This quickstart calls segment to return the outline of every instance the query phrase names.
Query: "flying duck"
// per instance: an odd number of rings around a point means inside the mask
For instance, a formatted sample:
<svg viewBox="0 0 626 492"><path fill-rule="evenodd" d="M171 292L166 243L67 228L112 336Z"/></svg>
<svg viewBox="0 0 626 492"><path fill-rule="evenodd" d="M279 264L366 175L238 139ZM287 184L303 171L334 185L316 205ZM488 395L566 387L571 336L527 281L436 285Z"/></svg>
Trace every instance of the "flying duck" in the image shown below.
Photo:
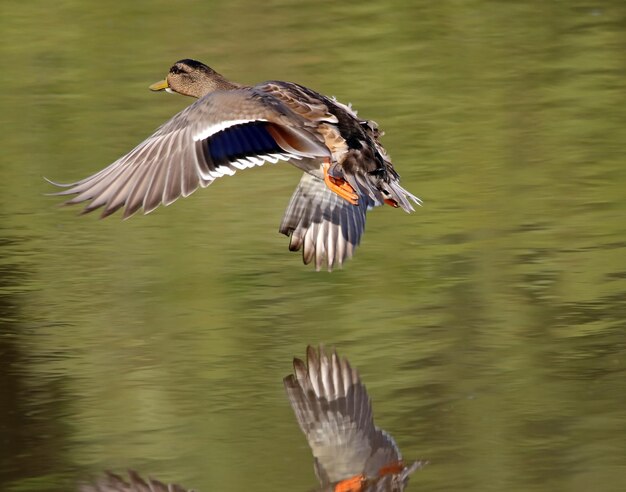
<svg viewBox="0 0 626 492"><path fill-rule="evenodd" d="M54 195L74 195L66 204L88 202L83 214L103 207L102 218L122 208L125 219L142 209L145 214L207 186L220 177L233 175L238 171L268 163L289 162L303 171L302 177L289 203L279 228L280 232L290 237L289 250L302 250L304 264L314 262L316 269L326 268L330 271L351 257L363 234L367 209L386 204L410 212L414 210L411 202L421 204L421 200L400 186L399 177L379 139L382 133L374 121L361 119L351 107L296 83L273 80L252 86L232 82L201 62L185 58L175 63L164 80L151 85L150 90L173 92L196 98L195 102L159 127L153 134L128 153L102 170L77 182L67 184L51 183L66 188Z"/></svg>

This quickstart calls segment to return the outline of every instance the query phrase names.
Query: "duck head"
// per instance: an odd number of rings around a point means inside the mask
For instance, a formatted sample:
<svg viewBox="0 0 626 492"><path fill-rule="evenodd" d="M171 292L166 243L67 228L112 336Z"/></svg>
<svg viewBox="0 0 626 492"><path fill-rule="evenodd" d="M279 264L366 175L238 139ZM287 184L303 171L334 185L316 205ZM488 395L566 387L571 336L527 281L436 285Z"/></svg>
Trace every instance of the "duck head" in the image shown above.
<svg viewBox="0 0 626 492"><path fill-rule="evenodd" d="M218 90L230 90L240 86L229 81L220 74L208 66L198 61L190 59L184 59L177 62L171 67L165 80L159 81L149 86L150 90L155 91L161 91L174 92L195 98L199 98Z"/></svg>

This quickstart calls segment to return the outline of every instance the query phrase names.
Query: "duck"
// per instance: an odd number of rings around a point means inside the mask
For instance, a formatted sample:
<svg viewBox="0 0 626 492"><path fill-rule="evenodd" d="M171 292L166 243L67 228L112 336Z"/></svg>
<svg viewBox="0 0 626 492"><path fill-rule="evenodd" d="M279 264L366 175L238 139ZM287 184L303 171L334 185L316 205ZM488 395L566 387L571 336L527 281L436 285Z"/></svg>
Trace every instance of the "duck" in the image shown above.
<svg viewBox="0 0 626 492"><path fill-rule="evenodd" d="M305 360L293 358L293 373L283 379L289 401L301 430L305 435L314 457L314 469L321 488L316 489L321 492L387 492L404 490L412 473L427 463L420 461L406 463L394 438L387 432L377 427L374 422L371 400L357 370L352 367L346 358L339 357L336 351L326 351L322 345L317 348L308 345Z"/></svg>
<svg viewBox="0 0 626 492"><path fill-rule="evenodd" d="M165 79L149 86L152 91L165 91L195 98L195 102L164 123L148 138L104 169L78 181L64 184L49 180L51 184L64 188L52 195L73 196L64 203L70 205L87 202L83 214L102 208L101 219L123 208L123 218L127 219L140 210L146 215L161 205L166 206L225 176L231 176L239 171L270 163L288 162L304 172L291 198L279 227L279 232L289 237L289 251L301 251L304 264L314 263L316 270L332 270L351 258L363 235L367 210L386 204L410 213L414 211L413 204L421 205L421 200L400 186L400 178L380 140L383 134L374 121L360 118L352 107L293 82L269 81L251 86L233 82L203 63L192 59L181 59L171 66Z"/></svg>

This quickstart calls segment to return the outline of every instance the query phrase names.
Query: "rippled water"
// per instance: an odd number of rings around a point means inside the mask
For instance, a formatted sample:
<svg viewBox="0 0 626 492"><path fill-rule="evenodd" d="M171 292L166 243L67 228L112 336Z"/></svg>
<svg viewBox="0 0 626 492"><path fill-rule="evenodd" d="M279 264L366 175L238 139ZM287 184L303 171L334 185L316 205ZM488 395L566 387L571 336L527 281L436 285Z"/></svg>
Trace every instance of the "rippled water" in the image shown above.
<svg viewBox="0 0 626 492"><path fill-rule="evenodd" d="M12 491L62 491L99 470L132 468L203 491L308 490L316 484L309 452L281 387L294 355L302 356L307 343L334 345L359 368L372 396L378 424L393 433L406 456L431 461L412 478L409 490L622 491L626 476L626 206L625 4L621 1L591 2L310 2L56 2L3 2L0 34L2 55L0 241L0 490ZM343 271L315 274L287 249L287 240L275 231L300 173L288 166L256 169L228 179L152 215L102 221L57 206L41 176L74 181L114 161L191 100L147 92L147 85L163 77L172 62L185 56L201 59L238 82L291 79L354 104L362 116L377 120L386 133L384 141L407 188L425 200L425 206L411 216L388 207L371 212L362 245Z"/></svg>

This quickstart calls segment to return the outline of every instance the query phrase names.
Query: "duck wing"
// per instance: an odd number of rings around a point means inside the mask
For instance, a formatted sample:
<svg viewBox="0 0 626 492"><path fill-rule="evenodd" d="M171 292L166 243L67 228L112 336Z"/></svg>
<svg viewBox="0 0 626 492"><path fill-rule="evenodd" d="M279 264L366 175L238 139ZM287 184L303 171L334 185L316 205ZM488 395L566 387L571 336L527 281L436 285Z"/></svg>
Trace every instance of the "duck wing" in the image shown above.
<svg viewBox="0 0 626 492"><path fill-rule="evenodd" d="M92 483L88 484L82 484L79 488L79 492L194 492L190 489L186 489L178 484L166 484L150 478L144 479L134 471L130 469L128 480L118 475L111 472L106 472L103 476Z"/></svg>
<svg viewBox="0 0 626 492"><path fill-rule="evenodd" d="M365 195L356 206L348 202L329 189L321 178L305 172L289 203L278 231L290 237L289 250L294 251L302 250L304 264L308 264L314 261L317 271L326 266L330 272L335 265L341 267L346 260L352 257L355 248L360 242L365 226L367 210L376 204Z"/></svg>
<svg viewBox="0 0 626 492"><path fill-rule="evenodd" d="M308 121L292 111L280 101L252 88L244 88L234 90L213 92L202 98L172 118L130 152L99 172L75 183L65 184L51 183L67 188L55 195L77 195L65 203L74 204L89 201L84 214L104 206L103 218L124 207L124 219L143 208L144 213L149 213L160 205L169 205L181 196L186 197L199 187L206 187L216 179L226 175L233 175L236 171L270 162L328 157L329 152Z"/></svg>

